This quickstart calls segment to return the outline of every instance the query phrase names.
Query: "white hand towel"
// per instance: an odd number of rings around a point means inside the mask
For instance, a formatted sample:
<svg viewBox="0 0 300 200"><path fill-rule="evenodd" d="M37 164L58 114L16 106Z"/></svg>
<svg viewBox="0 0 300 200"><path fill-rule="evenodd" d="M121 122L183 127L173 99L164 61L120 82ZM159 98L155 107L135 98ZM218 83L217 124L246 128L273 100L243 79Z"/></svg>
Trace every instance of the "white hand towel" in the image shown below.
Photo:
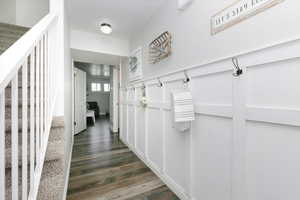
<svg viewBox="0 0 300 200"><path fill-rule="evenodd" d="M192 96L190 91L184 91L182 92L174 92L172 93L173 99L173 106L174 118L174 122L187 122L195 120L195 114Z"/></svg>

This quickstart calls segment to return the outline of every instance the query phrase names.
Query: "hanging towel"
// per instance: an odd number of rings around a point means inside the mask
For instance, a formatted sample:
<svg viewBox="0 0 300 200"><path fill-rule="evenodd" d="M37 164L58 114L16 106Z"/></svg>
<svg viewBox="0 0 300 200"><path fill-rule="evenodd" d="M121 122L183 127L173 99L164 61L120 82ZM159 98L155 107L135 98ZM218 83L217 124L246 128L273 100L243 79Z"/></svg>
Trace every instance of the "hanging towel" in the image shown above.
<svg viewBox="0 0 300 200"><path fill-rule="evenodd" d="M191 92L187 91L183 91L179 92L172 92L173 108L174 124L174 128L182 132L184 132L190 129L191 124L190 122L194 120L195 120L195 115L193 102Z"/></svg>
<svg viewBox="0 0 300 200"><path fill-rule="evenodd" d="M195 120L195 114L193 102L191 92L187 91L182 91L184 92L173 92L173 104L174 118L174 122L187 122Z"/></svg>

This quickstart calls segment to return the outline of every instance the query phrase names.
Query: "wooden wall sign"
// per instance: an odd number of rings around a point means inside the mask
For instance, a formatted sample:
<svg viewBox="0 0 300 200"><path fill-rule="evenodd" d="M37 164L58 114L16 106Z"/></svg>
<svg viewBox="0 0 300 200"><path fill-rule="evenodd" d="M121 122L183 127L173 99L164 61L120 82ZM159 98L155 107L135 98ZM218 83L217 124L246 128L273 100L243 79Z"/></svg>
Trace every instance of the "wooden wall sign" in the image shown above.
<svg viewBox="0 0 300 200"><path fill-rule="evenodd" d="M226 8L219 12L211 18L211 31L212 35L214 35L240 22L247 19L276 5L286 0L239 0Z"/></svg>
<svg viewBox="0 0 300 200"><path fill-rule="evenodd" d="M169 57L171 55L172 51L171 47L172 37L170 33L169 32L165 32L158 37L152 42L150 43L149 48L149 60L150 64L154 64L160 61L165 58Z"/></svg>

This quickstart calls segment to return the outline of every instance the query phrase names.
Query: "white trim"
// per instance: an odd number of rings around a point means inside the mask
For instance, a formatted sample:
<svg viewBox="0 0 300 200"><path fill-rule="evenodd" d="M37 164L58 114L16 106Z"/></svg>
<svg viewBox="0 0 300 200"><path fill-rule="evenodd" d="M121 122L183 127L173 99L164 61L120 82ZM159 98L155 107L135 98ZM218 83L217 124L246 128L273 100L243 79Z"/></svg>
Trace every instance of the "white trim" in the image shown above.
<svg viewBox="0 0 300 200"><path fill-rule="evenodd" d="M70 174L71 163L72 159L72 152L74 144L74 134L72 134L71 150L68 163L67 169L65 173L66 173L65 182L64 187L63 200L66 200L67 196L68 186Z"/></svg>
<svg viewBox="0 0 300 200"><path fill-rule="evenodd" d="M245 67L243 70L243 76L235 77L233 79L233 95L232 99L233 101L233 124L232 141L232 145L231 149L232 153L231 158L231 196L232 200L247 200L246 190L245 185L245 147L247 131L246 127L245 114L246 110L245 103L246 94L245 96L247 72Z"/></svg>
<svg viewBox="0 0 300 200"><path fill-rule="evenodd" d="M250 106L248 108L247 106L246 116L246 120L250 121L265 122L277 124L295 126L300 126L300 120L299 115L300 117L300 110L298 109L284 108L268 107L264 107Z"/></svg>

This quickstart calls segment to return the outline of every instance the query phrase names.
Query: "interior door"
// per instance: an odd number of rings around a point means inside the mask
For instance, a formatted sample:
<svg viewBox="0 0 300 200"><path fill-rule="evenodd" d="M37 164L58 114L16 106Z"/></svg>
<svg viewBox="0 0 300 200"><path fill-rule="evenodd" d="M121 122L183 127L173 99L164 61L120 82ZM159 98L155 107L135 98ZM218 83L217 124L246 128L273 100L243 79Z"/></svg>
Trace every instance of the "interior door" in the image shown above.
<svg viewBox="0 0 300 200"><path fill-rule="evenodd" d="M74 111L75 117L75 134L77 134L81 132L87 128L86 118L86 114L87 110L86 109L86 73L83 71L76 68L74 68L75 77L74 78L74 102L75 106Z"/></svg>

